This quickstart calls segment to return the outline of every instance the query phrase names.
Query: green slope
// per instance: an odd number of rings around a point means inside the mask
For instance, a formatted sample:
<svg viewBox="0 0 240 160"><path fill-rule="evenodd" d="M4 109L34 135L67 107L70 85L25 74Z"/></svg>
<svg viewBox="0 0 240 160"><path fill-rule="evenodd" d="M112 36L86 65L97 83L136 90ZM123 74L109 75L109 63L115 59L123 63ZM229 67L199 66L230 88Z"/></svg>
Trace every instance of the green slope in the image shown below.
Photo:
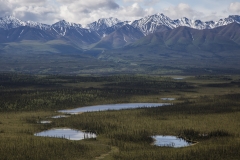
<svg viewBox="0 0 240 160"><path fill-rule="evenodd" d="M214 29L202 30L193 29L186 27L180 27L166 32L162 32L151 34L121 49L106 51L98 56L101 59L112 61L113 60L129 64L133 63L139 66L144 66L147 68L157 69L166 66L171 67L190 68L240 68L239 64L240 58L240 45L239 41L240 29L240 25L235 23L225 26Z"/></svg>
<svg viewBox="0 0 240 160"><path fill-rule="evenodd" d="M26 41L7 43L1 44L2 47L1 48L3 52L10 53L33 53L31 54L39 53L43 53L41 54L48 53L62 53L66 54L77 53L82 53L82 49L78 48L75 46L67 42L59 40L54 40L46 42L38 41L24 40Z"/></svg>

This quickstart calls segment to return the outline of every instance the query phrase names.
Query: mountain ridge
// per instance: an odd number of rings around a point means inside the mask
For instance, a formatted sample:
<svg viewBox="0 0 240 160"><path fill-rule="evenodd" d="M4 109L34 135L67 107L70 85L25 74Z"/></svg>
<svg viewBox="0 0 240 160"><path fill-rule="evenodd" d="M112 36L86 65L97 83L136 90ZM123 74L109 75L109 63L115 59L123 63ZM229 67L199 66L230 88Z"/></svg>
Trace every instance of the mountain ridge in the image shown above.
<svg viewBox="0 0 240 160"><path fill-rule="evenodd" d="M89 29L89 30L94 31L104 30L110 27L129 24L136 28L138 28L144 33L152 33L154 32L156 27L164 25L172 29L181 26L186 26L191 28L200 29L212 29L220 26L227 25L234 22L239 23L240 23L240 16L238 15L229 15L227 18L221 19L218 21L208 21L204 22L200 20L192 20L185 17L179 19L173 20L161 13L158 13L153 15L149 15L140 19L132 21L122 21L116 18L111 17L109 18L102 18L97 21L91 23L86 25L86 27L84 27L80 24L72 23L73 22L68 22L64 20L59 21L51 25L49 25L37 22L29 21L23 21L13 16L7 16L0 18L0 28L7 30L8 29L16 28L22 26L28 26L33 28L44 29L49 29L52 27L73 27Z"/></svg>
<svg viewBox="0 0 240 160"><path fill-rule="evenodd" d="M196 41L198 39L195 39L193 33L207 33L211 34L210 33L227 37L232 40L236 39L237 42L240 46L240 38L238 38L240 33L240 24L236 23L231 23L231 24L224 26L219 27L214 29L209 30L209 29L200 30L184 26L181 26L172 30L169 30L165 32L159 32L153 33L149 35L142 38L142 39L156 35L160 36L160 34L162 38L166 37L170 38L179 37L177 38L186 37L192 40L192 41ZM187 29L188 33L184 33ZM181 33L182 34L181 36L177 35ZM205 36L207 36L209 35L205 34ZM136 43L138 43L137 41Z"/></svg>
<svg viewBox="0 0 240 160"><path fill-rule="evenodd" d="M65 41L68 41L82 48L89 48L89 47L109 49L119 48L134 42L143 37L156 32L163 32L174 29L178 27L184 26L200 30L207 29L212 29L223 26L233 23L240 23L240 16L236 15L231 15L227 18L214 22L213 21L203 22L199 20L191 20L185 17L181 18L182 19L173 20L163 14L159 13L158 14L150 15L134 21L133 22L127 21L120 21L119 19L111 17L109 18L102 18L94 22L89 24L84 28L81 24L73 23L62 20L51 25L44 24L37 22L27 21L23 21L18 19L13 16L6 16L0 19L0 28L1 32L0 41L1 43L8 42L15 42L23 40L34 40L33 37L37 38L35 40L48 41L54 39L61 39ZM19 28L23 29L19 33ZM131 29L127 31L127 28L131 28Z"/></svg>
<svg viewBox="0 0 240 160"><path fill-rule="evenodd" d="M61 73L73 74L88 73L95 73L99 72L104 73L126 72L139 73L152 73L156 74L166 72L162 69L171 69L168 73L172 73L172 68L176 74L181 70L187 70L193 68L197 68L204 71L218 71L224 69L226 74L234 68L237 73L240 69L239 63L240 59L240 23L233 23L212 29L204 29L200 30L182 26L172 29L166 26L159 26L157 32L151 33L145 36L141 31L129 24L121 25L115 31L108 28L111 33L102 38L100 34L96 31L92 31L83 28L56 26L50 30L42 30L25 26L20 27L9 30L0 29L0 71L17 71L27 73L37 73L44 74L52 73L56 74ZM64 33L64 36L60 35Z"/></svg>

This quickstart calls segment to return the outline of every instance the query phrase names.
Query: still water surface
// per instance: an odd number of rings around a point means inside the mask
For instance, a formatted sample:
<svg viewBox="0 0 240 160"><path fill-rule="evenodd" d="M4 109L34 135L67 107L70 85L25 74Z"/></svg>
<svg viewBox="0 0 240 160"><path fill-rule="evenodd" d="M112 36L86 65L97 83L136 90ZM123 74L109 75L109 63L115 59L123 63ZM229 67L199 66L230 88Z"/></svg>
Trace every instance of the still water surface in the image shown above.
<svg viewBox="0 0 240 160"><path fill-rule="evenodd" d="M175 148L184 147L191 146L193 143L188 142L185 140L181 138L179 138L175 136L166 136L158 135L156 136L152 136L153 139L155 139L154 145L164 147L171 147Z"/></svg>
<svg viewBox="0 0 240 160"><path fill-rule="evenodd" d="M170 101L174 101L176 99L174 98L161 98L161 100Z"/></svg>
<svg viewBox="0 0 240 160"><path fill-rule="evenodd" d="M50 117L55 119L62 118L66 118L70 116L64 115L58 115L56 116Z"/></svg>
<svg viewBox="0 0 240 160"><path fill-rule="evenodd" d="M50 121L40 121L37 123L46 124L50 124L52 122Z"/></svg>
<svg viewBox="0 0 240 160"><path fill-rule="evenodd" d="M90 106L82 107L74 109L66 110L60 110L58 111L63 113L70 114L75 114L85 112L103 111L109 110L113 110L130 109L146 107L156 107L168 105L171 105L171 103L126 103L124 104L114 104L100 105Z"/></svg>
<svg viewBox="0 0 240 160"><path fill-rule="evenodd" d="M65 128L61 128L59 129L53 129L41 132L34 134L36 136L46 137L63 138L71 140L81 140L91 138L96 138L96 134L87 132L83 132L78 130L76 130Z"/></svg>

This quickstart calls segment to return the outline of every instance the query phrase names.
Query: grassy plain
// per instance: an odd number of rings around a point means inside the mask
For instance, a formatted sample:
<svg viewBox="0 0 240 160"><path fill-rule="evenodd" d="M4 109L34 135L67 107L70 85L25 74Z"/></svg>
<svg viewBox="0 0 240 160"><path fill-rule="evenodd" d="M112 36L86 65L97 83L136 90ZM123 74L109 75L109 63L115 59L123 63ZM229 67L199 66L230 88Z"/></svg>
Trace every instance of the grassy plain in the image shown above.
<svg viewBox="0 0 240 160"><path fill-rule="evenodd" d="M99 77L75 76L36 76L9 74L1 74L0 79L0 159L101 159L167 159L197 159L201 160L206 159L238 159L240 155L240 79L239 75L229 76L182 76L183 79L175 79L181 76L165 76L166 77L155 76L131 76L127 75ZM57 110L99 104L142 102L168 102L160 98L172 97L176 98L174 105L155 108L145 108L130 110L96 112L74 115L68 118L56 119L49 118L54 115L58 115ZM79 141L71 141L59 138L52 138L34 137L33 134L40 131L59 127L65 127L83 130L89 130L97 133L98 137L95 139ZM200 142L193 146L184 148L175 148L159 147L152 145L153 140L149 137L153 135L170 135L181 136L191 140ZM51 120L52 124L42 124L36 123L40 120Z"/></svg>

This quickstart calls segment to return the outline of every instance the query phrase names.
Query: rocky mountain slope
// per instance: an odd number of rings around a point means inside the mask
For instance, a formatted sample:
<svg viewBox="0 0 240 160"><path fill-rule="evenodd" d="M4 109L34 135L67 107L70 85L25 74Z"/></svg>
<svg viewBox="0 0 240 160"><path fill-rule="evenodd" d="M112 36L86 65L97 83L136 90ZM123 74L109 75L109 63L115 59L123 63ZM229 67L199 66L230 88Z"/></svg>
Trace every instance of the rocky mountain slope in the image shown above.
<svg viewBox="0 0 240 160"><path fill-rule="evenodd" d="M217 27L224 26L233 23L240 23L240 16L235 15L215 22L214 21L204 22L200 20L192 20L185 17L177 20L173 20L166 16L162 14L155 14L140 19L132 22L128 21L121 21L116 18L103 18L96 21L87 25L86 29L80 24L73 23L67 22L63 20L51 25L44 24L37 22L27 21L23 21L16 18L12 16L8 16L0 18L1 42L14 42L24 40L44 40L46 41L54 39L63 39L71 42L81 47L90 45L95 43L99 43L93 46L99 46L98 44L106 43L107 40L113 38L113 35L119 35L119 33L127 28L131 28L131 34L130 30L123 36L114 36L118 38L113 41L119 41L117 45L113 45L109 44L108 46L113 46L110 48L120 47L135 41L142 37L142 35L146 36L152 33L158 32L162 32L179 27L184 26L200 30L207 29L213 29ZM22 29L22 31L18 31Z"/></svg>

